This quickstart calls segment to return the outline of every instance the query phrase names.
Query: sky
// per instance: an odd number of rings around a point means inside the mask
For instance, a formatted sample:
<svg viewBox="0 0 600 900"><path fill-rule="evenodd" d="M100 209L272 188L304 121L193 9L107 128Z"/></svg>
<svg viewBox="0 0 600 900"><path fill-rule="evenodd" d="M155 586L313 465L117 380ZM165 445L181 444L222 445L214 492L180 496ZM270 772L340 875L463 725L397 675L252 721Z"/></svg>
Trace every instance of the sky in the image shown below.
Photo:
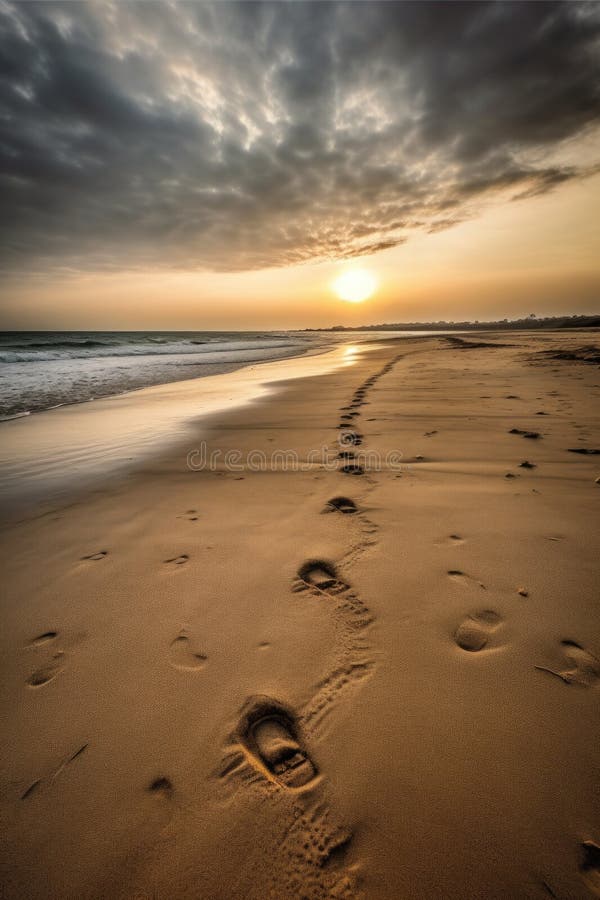
<svg viewBox="0 0 600 900"><path fill-rule="evenodd" d="M0 2L0 189L2 200L0 251L0 325L5 328L114 329L294 328L380 322L477 319L600 311L600 66L600 4L592 2L352 3ZM361 304L344 303L331 288L337 275L358 268L371 272L379 287Z"/></svg>

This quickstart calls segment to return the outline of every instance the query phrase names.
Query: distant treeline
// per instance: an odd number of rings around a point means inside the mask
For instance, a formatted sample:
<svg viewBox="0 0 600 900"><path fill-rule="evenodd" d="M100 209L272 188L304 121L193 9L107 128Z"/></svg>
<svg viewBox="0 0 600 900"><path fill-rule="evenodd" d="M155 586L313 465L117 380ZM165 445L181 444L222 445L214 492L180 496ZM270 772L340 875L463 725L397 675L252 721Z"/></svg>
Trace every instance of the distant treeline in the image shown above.
<svg viewBox="0 0 600 900"><path fill-rule="evenodd" d="M348 326L338 325L328 328L308 328L303 331L326 331L330 332L351 331L415 331L484 330L547 329L577 328L588 327L600 327L600 316L584 315L545 317L538 318L533 314L525 318L511 320L507 319L492 321L464 321L460 322L450 321L395 323L389 323L361 326Z"/></svg>

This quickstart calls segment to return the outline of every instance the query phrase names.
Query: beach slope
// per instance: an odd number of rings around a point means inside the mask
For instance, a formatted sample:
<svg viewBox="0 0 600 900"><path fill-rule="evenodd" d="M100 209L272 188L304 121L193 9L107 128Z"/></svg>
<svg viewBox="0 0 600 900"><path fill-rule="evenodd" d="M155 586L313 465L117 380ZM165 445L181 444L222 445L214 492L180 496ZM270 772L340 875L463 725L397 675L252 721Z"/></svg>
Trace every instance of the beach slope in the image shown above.
<svg viewBox="0 0 600 900"><path fill-rule="evenodd" d="M353 350L355 365L285 384L277 393L211 419L195 439L118 485L108 485L5 529L1 691L5 734L0 767L4 898L207 898L375 898L557 898L579 900L600 895L598 507L600 502L600 373L589 349L597 336L578 332L504 333L392 340Z"/></svg>

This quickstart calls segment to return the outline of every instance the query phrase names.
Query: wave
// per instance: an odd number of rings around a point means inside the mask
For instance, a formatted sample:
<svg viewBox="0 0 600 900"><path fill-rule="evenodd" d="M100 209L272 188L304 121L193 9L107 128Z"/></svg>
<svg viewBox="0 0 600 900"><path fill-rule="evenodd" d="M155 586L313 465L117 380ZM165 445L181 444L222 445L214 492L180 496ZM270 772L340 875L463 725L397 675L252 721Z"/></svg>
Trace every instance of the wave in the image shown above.
<svg viewBox="0 0 600 900"><path fill-rule="evenodd" d="M123 392L193 377L216 375L248 365L302 354L318 343L314 338L291 332L165 332L161 333L127 332L0 332L0 373L3 377L0 389L0 421L52 409L57 406L86 402L94 398L118 395Z"/></svg>
<svg viewBox="0 0 600 900"><path fill-rule="evenodd" d="M26 363L62 360L120 357L167 356L183 355L201 357L209 354L213 358L225 361L228 353L235 355L242 351L250 351L259 354L263 351L284 350L301 347L302 342L288 339L262 339L249 340L202 340L182 339L170 341L145 340L135 340L130 342L104 341L96 339L43 341L15 343L0 343L0 363Z"/></svg>
<svg viewBox="0 0 600 900"><path fill-rule="evenodd" d="M12 414L0 415L0 421L8 421L25 417L31 415L31 410L25 410Z"/></svg>
<svg viewBox="0 0 600 900"><path fill-rule="evenodd" d="M3 344L6 350L40 350L50 349L55 350L64 349L68 349L72 347L82 348L111 346L110 342L85 339L87 340L65 340L38 342L31 342L11 344Z"/></svg>

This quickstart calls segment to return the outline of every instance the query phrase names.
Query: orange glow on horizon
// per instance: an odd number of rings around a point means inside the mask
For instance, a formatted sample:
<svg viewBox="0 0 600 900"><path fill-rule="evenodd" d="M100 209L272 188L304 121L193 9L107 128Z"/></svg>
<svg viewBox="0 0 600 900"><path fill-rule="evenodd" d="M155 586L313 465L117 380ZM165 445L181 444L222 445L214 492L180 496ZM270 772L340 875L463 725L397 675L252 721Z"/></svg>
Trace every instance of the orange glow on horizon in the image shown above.
<svg viewBox="0 0 600 900"><path fill-rule="evenodd" d="M425 321L510 318L536 313L542 315L597 312L600 288L599 237L595 224L600 188L600 174L586 181L571 183L541 197L500 205L443 232L418 234L403 245L356 260L353 264L333 261L241 272L181 271L100 271L21 275L5 279L0 323L4 329L97 330L257 330ZM366 303L342 301L332 287L344 272L368 271L376 281L376 289Z"/></svg>

